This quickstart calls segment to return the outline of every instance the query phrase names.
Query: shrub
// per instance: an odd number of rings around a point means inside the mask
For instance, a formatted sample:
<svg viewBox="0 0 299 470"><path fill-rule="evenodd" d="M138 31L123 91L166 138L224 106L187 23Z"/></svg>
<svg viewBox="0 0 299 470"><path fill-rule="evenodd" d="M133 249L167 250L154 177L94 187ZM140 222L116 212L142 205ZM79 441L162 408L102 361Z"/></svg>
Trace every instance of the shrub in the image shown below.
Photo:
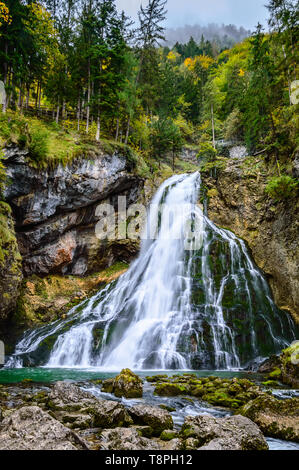
<svg viewBox="0 0 299 470"><path fill-rule="evenodd" d="M291 177L287 175L283 175L281 176L272 178L268 183L265 190L270 197L276 201L281 201L296 196L298 189L298 181Z"/></svg>
<svg viewBox="0 0 299 470"><path fill-rule="evenodd" d="M214 161L216 157L217 153L217 150L208 142L205 142L201 143L199 152L197 156L197 158L202 159L206 161Z"/></svg>
<svg viewBox="0 0 299 470"><path fill-rule="evenodd" d="M44 160L47 158L49 149L49 134L47 131L38 129L39 130L34 130L31 134L31 141L29 145L29 153L31 158L37 162Z"/></svg>

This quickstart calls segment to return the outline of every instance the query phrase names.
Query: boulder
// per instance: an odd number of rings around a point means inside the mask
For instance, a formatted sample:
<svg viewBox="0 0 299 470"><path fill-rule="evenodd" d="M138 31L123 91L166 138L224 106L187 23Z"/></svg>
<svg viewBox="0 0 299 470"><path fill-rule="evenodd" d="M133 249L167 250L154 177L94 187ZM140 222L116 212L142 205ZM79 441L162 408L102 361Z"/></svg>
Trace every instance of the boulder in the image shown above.
<svg viewBox="0 0 299 470"><path fill-rule="evenodd" d="M36 406L30 406L18 409L5 418L0 425L0 450L83 450L88 449L87 443L74 432L63 425L47 413Z"/></svg>
<svg viewBox="0 0 299 470"><path fill-rule="evenodd" d="M114 429L108 429L102 432L100 440L100 446L99 446L101 450L134 450L132 451L141 450L159 450L158 444L154 441L147 438L141 436L137 430L133 428L116 428Z"/></svg>
<svg viewBox="0 0 299 470"><path fill-rule="evenodd" d="M268 374L268 378L271 380L278 380L294 388L299 388L299 341L294 341L289 347L283 350L279 356L272 356L261 364L258 371L262 373Z"/></svg>
<svg viewBox="0 0 299 470"><path fill-rule="evenodd" d="M124 369L113 379L108 379L104 381L102 387L102 391L110 393L114 393L116 397L134 398L138 398L142 397L143 393L143 382L141 378L129 369Z"/></svg>
<svg viewBox="0 0 299 470"><path fill-rule="evenodd" d="M127 412L124 406L120 403L113 401L99 399L75 385L67 382L57 382L54 386L49 396L48 406L54 414L56 418L74 428L85 429L89 427L110 428L129 425L132 421Z"/></svg>
<svg viewBox="0 0 299 470"><path fill-rule="evenodd" d="M169 412L158 407L147 405L142 404L131 407L128 411L133 420L135 424L142 425L146 425L151 427L153 431L153 436L160 436L161 432L165 430L169 430L173 429L173 421L172 417Z"/></svg>
<svg viewBox="0 0 299 470"><path fill-rule="evenodd" d="M154 394L161 396L177 396L181 395L189 393L188 392L188 387L184 385L176 383L158 383L156 387L155 386Z"/></svg>
<svg viewBox="0 0 299 470"><path fill-rule="evenodd" d="M249 419L238 415L226 418L215 418L211 416L206 416L186 417L181 432L181 436L187 440L190 446L196 441L190 441L190 437L198 441L198 448L208 450L214 449L221 450L268 450L268 446L266 441L258 426Z"/></svg>
<svg viewBox="0 0 299 470"><path fill-rule="evenodd" d="M265 435L280 439L299 442L299 398L295 398L284 400L279 400L269 395L263 395L251 401L242 408L240 412L242 415L248 417L257 424Z"/></svg>

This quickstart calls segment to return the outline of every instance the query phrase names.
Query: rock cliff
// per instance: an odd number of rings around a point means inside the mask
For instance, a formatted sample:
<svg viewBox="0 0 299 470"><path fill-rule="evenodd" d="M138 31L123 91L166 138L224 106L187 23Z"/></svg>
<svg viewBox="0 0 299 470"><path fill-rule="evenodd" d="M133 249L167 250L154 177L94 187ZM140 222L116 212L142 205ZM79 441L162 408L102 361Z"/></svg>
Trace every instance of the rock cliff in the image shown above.
<svg viewBox="0 0 299 470"><path fill-rule="evenodd" d="M266 170L260 161L252 159L228 159L226 167L219 170L203 173L202 179L208 198L208 216L218 225L233 231L237 235L246 241L258 266L264 271L271 286L276 304L281 308L287 310L292 313L295 320L299 321L298 259L299 255L298 238L298 217L299 201L293 199L285 202L275 203L265 193L268 176Z"/></svg>
<svg viewBox="0 0 299 470"><path fill-rule="evenodd" d="M27 164L21 152L16 148L6 153L7 174L9 182L5 190L5 198L12 208L16 223L17 237L23 261L23 270L26 277L35 274L43 276L50 274L68 274L80 276L96 272L112 264L118 259L129 261L135 256L138 246L130 241L116 243L99 240L96 236L95 227L100 217L96 212L98 204L103 202L112 204L117 211L118 196L126 196L127 205L135 203L140 196L143 185L142 179L130 172L126 158L118 154L108 155L100 151L90 154L88 158L79 159L64 167L60 165L53 169L41 171L33 168Z"/></svg>
<svg viewBox="0 0 299 470"><path fill-rule="evenodd" d="M15 307L17 302L18 293L22 278L22 271L21 258L14 230L14 222L11 213L10 207L5 202L0 202L0 321L5 320Z"/></svg>

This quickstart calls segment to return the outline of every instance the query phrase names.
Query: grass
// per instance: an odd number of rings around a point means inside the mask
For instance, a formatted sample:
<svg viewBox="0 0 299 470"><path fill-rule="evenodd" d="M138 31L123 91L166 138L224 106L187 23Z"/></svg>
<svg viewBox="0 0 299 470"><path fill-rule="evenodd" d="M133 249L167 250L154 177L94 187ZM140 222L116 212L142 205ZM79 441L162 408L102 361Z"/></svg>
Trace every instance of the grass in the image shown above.
<svg viewBox="0 0 299 470"><path fill-rule="evenodd" d="M172 176L174 172L178 173L193 172L199 169L197 165L179 158L175 158L175 167L173 172L171 155L164 157L160 162L150 157L147 151L137 153L134 149L126 144L102 138L99 144L89 136L78 133L73 130L65 122L65 129L54 121L50 122L9 110L6 114L0 113L0 150L9 145L13 144L28 150L27 160L29 165L38 169L54 168L59 164L65 166L77 158L93 159L94 155L100 151L110 155L117 153L125 157L127 161L127 168L143 179L152 179L160 176L164 178Z"/></svg>
<svg viewBox="0 0 299 470"><path fill-rule="evenodd" d="M28 117L9 110L6 114L0 113L0 148L13 144L17 145L21 148L27 148L29 152L28 158L28 162L32 167L41 168L54 167L61 163L64 166L76 158L81 157L86 157L102 147L87 136L80 135L73 131L64 129L55 122L46 122L34 117Z"/></svg>

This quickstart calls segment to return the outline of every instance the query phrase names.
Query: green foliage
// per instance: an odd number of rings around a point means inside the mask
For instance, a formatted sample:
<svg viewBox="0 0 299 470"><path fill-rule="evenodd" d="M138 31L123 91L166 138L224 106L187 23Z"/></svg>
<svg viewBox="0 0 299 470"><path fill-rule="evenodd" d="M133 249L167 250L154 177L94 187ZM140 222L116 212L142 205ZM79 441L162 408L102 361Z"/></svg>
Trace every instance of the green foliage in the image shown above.
<svg viewBox="0 0 299 470"><path fill-rule="evenodd" d="M217 153L217 151L210 142L204 142L200 144L200 149L198 153L197 158L201 159L205 161L214 161L216 157Z"/></svg>
<svg viewBox="0 0 299 470"><path fill-rule="evenodd" d="M276 201L282 201L296 196L298 191L298 181L291 177L287 175L283 175L281 176L272 178L268 183L266 188L266 192L270 197Z"/></svg>
<svg viewBox="0 0 299 470"><path fill-rule="evenodd" d="M45 130L36 129L31 135L31 141L29 145L29 152L30 156L34 161L39 162L47 159L49 151L49 143L48 141L49 137L49 133Z"/></svg>
<svg viewBox="0 0 299 470"><path fill-rule="evenodd" d="M239 109L237 108L230 113L224 123L224 138L227 140L241 140L244 134L243 121L243 117Z"/></svg>

